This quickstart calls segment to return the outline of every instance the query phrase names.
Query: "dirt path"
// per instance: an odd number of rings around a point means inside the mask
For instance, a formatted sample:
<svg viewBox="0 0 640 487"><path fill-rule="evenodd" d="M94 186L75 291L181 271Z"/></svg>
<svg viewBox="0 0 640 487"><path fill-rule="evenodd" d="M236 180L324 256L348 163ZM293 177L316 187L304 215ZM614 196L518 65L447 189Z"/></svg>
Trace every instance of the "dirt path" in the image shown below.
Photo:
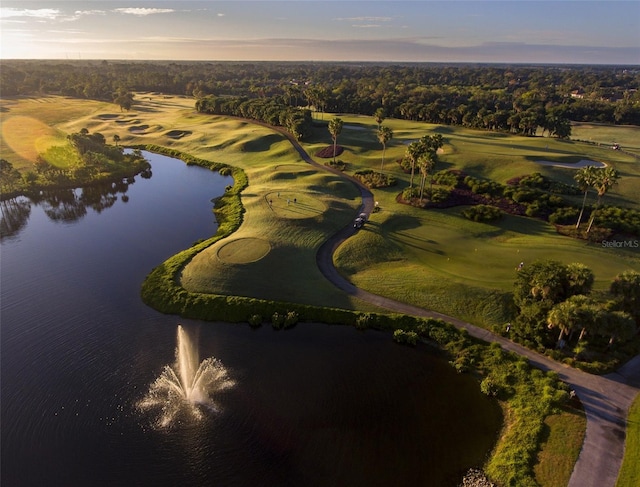
<svg viewBox="0 0 640 487"><path fill-rule="evenodd" d="M582 449L573 471L568 487L614 487L623 457L627 413L632 402L640 390L640 354L614 373L603 376L589 374L557 362L491 332L452 317L373 294L356 287L341 275L333 265L333 253L343 242L357 231L350 225L343 228L330 238L319 248L316 259L320 271L331 283L348 294L394 312L424 317L440 318L451 323L461 329L465 329L473 336L489 342L498 342L503 348L526 357L532 365L545 371L552 370L557 372L562 380L571 386L583 403L587 420L586 433ZM357 180L334 169L315 162L296 140L286 130L262 124L283 134L293 145L305 161L315 167L339 174L354 183L361 192L363 204L360 210L370 214L374 205L372 193Z"/></svg>

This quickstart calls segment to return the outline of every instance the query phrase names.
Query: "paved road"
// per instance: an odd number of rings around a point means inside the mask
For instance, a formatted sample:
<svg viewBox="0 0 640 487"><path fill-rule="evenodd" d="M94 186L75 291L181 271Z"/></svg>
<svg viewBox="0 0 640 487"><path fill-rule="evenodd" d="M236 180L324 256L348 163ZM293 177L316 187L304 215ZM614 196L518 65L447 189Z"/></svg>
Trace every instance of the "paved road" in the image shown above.
<svg viewBox="0 0 640 487"><path fill-rule="evenodd" d="M323 275L338 288L353 296L394 312L424 317L440 318L468 331L470 335L489 342L498 342L505 349L527 357L531 364L545 371L552 370L558 372L561 379L572 387L582 402L586 413L587 423L584 444L567 487L614 487L623 457L626 420L629 407L640 390L640 354L614 373L603 376L589 374L557 362L491 332L452 317L373 294L356 287L341 275L333 265L333 254L340 244L358 231L349 225L336 233L321 246L316 257L317 264ZM290 134L279 128L266 126L283 134L293 145L305 161L313 166L339 174L353 182L360 190L363 203L359 212L371 213L374 205L372 193L357 180L332 168L316 163Z"/></svg>

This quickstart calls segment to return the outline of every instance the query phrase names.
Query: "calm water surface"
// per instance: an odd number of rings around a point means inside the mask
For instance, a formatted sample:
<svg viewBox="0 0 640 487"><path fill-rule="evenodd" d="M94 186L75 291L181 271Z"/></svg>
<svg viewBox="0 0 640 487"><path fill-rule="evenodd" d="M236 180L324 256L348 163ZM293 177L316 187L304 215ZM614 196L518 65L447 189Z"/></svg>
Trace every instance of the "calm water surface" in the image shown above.
<svg viewBox="0 0 640 487"><path fill-rule="evenodd" d="M149 153L154 175L106 193L74 191L57 205L48 200L28 205L28 200L12 201L12 234L1 240L1 328L2 486L175 486L391 486L396 485L453 486L468 466L479 464L492 445L501 419L496 406L481 395L471 378L455 374L447 364L424 350L395 346L388 335L336 326L300 324L292 330L276 332L267 325L256 331L245 325L194 322L160 314L142 304L138 294L145 275L165 258L216 231L211 199L221 194L231 181L207 170ZM177 323L199 336L200 357L218 357L237 385L216 398L222 409L207 414L201 422L183 421L164 431L151 428L151 418L135 408L164 366L174 361ZM3 205L3 218L8 218L8 204ZM23 203L21 218L14 205Z"/></svg>

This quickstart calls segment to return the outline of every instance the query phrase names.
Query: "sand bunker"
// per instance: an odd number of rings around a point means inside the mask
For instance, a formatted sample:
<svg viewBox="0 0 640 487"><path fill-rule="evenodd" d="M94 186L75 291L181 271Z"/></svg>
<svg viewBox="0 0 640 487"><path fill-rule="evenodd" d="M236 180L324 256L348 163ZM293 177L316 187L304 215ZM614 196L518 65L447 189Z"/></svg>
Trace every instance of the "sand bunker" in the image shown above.
<svg viewBox="0 0 640 487"><path fill-rule="evenodd" d="M149 127L148 125L137 125L129 128L130 133L141 134L145 134Z"/></svg>
<svg viewBox="0 0 640 487"><path fill-rule="evenodd" d="M605 163L591 160L584 159L574 163L561 163L550 161L545 161L543 160L535 162L541 165L557 167L573 169L579 169L585 167L592 166L598 168L603 168L608 166Z"/></svg>
<svg viewBox="0 0 640 487"><path fill-rule="evenodd" d="M217 252L217 256L222 262L232 264L243 264L255 262L265 257L271 250L271 246L269 242L265 240L257 238L240 238L229 242L220 247Z"/></svg>
<svg viewBox="0 0 640 487"><path fill-rule="evenodd" d="M170 130L172 131L168 131L165 135L168 137L175 139L179 139L186 136L190 135L193 133L191 131L175 130Z"/></svg>

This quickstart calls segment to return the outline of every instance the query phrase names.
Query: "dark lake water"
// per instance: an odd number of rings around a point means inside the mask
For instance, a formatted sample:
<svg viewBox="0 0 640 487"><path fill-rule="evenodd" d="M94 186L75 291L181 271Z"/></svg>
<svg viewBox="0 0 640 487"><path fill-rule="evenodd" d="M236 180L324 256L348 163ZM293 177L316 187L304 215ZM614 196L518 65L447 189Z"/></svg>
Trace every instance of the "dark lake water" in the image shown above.
<svg viewBox="0 0 640 487"><path fill-rule="evenodd" d="M300 323L293 330L275 331L268 325L254 331L247 325L196 322L160 314L142 304L138 293L146 273L169 256L216 231L211 199L221 194L229 179L163 156L149 154L153 176L110 191L78 190L34 203L24 199L3 203L3 215L12 233L1 241L1 480L3 487L18 486L400 486L454 486L468 467L481 464L495 440L501 417L497 406L482 395L472 378L457 373L426 349L396 346L387 333L359 332L352 328ZM199 338L199 356L220 359L237 385L217 396L218 412L205 410L202 421L183 419L167 429L154 429L151 416L135 407L167 364L174 362L177 323Z"/></svg>

